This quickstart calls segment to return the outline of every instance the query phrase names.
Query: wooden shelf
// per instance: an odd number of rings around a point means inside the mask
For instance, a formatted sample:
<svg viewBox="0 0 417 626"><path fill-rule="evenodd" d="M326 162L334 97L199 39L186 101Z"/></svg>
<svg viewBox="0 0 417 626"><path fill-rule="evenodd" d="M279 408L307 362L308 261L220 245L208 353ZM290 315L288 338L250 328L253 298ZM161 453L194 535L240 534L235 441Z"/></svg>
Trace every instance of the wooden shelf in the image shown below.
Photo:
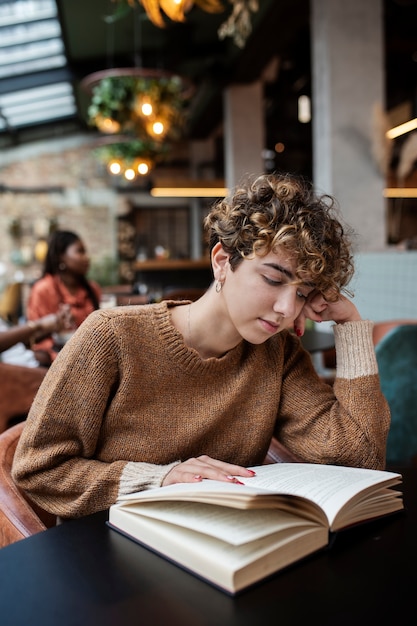
<svg viewBox="0 0 417 626"><path fill-rule="evenodd" d="M137 261L134 265L135 271L166 271L189 270L197 270L210 268L210 258L205 258L197 260L181 259L152 259L144 261Z"/></svg>

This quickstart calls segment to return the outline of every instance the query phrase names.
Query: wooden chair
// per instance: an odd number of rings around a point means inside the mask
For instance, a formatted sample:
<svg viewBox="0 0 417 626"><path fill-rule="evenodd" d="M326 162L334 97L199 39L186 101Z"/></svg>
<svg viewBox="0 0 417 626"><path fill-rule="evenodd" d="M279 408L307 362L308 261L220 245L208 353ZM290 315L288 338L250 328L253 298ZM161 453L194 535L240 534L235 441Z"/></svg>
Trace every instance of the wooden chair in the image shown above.
<svg viewBox="0 0 417 626"><path fill-rule="evenodd" d="M11 477L11 468L16 447L25 423L21 422L8 429L0 435L0 548L42 531L56 524L56 517L44 511L30 501L16 485Z"/></svg>
<svg viewBox="0 0 417 626"><path fill-rule="evenodd" d="M56 517L45 511L35 504L17 487L12 478L11 471L14 455L19 438L26 422L21 422L10 428L0 435L0 548L52 527L56 524ZM264 462L266 464L280 462L296 462L300 460L274 438L272 441Z"/></svg>

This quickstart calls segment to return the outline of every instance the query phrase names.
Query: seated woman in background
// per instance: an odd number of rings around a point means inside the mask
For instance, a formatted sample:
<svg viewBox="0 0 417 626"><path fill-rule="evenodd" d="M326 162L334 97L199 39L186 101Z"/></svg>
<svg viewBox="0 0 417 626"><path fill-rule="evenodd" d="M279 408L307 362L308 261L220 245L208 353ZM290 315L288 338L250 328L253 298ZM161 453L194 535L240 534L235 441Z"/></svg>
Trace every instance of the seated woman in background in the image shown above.
<svg viewBox="0 0 417 626"><path fill-rule="evenodd" d="M305 462L383 469L391 413L381 391L372 337L373 322L362 319L353 302L343 293L353 273L350 239L330 197L316 195L311 184L290 175L262 175L214 205L204 221L209 235L214 282L197 301L163 301L154 304L103 309L91 314L68 342L50 368L33 403L14 457L12 472L14 480L40 507L63 518L78 517L109 508L122 495L149 488L208 479L237 482L254 474L249 468L263 462L273 435ZM338 368L333 388L321 380L300 340L307 319L333 321Z"/></svg>
<svg viewBox="0 0 417 626"><path fill-rule="evenodd" d="M70 231L58 230L53 233L48 242L48 248L42 276L31 288L26 308L26 316L28 320L35 321L48 314L56 313L64 306L68 307L70 314L70 320L66 327L67 331L75 331L90 313L99 308L101 289L98 284L87 279L90 262L84 243L78 235ZM50 336L32 345L43 365L50 365L55 358L61 346L57 345L53 337Z"/></svg>

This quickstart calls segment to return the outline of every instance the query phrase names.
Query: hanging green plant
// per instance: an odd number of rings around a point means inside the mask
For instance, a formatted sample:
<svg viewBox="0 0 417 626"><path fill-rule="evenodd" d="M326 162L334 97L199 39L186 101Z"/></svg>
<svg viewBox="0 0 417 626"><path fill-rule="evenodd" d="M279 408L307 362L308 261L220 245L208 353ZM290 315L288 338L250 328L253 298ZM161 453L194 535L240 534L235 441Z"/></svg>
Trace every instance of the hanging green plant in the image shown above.
<svg viewBox="0 0 417 626"><path fill-rule="evenodd" d="M143 140L151 139L154 141L175 140L180 138L184 130L186 117L186 105L190 94L185 91L185 83L181 77L162 72L154 75L147 76L147 71L131 68L117 70L118 74L112 76L110 71L97 74L104 76L91 87L92 97L88 112L88 120L90 125L94 125L101 131L109 134L122 133Z"/></svg>
<svg viewBox="0 0 417 626"><path fill-rule="evenodd" d="M133 141L123 141L111 143L95 148L93 152L95 156L104 162L107 162L112 159L120 159L129 164L133 163L137 158L149 158L155 161L161 160L168 155L170 149L167 143L163 145L150 141L131 140Z"/></svg>

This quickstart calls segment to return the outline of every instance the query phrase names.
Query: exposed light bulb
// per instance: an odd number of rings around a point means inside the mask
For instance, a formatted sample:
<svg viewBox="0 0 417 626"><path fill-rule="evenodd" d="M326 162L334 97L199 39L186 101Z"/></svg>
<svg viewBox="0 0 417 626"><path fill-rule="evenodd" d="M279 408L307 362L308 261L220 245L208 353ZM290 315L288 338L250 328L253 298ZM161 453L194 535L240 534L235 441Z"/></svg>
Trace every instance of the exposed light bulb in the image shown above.
<svg viewBox="0 0 417 626"><path fill-rule="evenodd" d="M116 175L120 174L121 170L121 166L119 162L117 161L110 161L108 165L108 169L111 174Z"/></svg>
<svg viewBox="0 0 417 626"><path fill-rule="evenodd" d="M149 167L147 163L146 162L142 162L138 164L137 170L140 175L146 175L149 171Z"/></svg>
<svg viewBox="0 0 417 626"><path fill-rule="evenodd" d="M128 168L124 173L124 177L129 181L134 180L135 176L136 178L136 174L135 172L132 168Z"/></svg>
<svg viewBox="0 0 417 626"><path fill-rule="evenodd" d="M114 134L120 132L120 124L116 121L109 117L105 117L98 115L95 119L95 123L98 129L102 132L110 134Z"/></svg>
<svg viewBox="0 0 417 626"><path fill-rule="evenodd" d="M144 102L141 107L141 110L143 115L148 117L148 116L152 115L153 109L152 104L149 102Z"/></svg>
<svg viewBox="0 0 417 626"><path fill-rule="evenodd" d="M163 123L161 121L157 121L153 123L152 128L154 134L159 136L163 135L165 131L165 127Z"/></svg>

